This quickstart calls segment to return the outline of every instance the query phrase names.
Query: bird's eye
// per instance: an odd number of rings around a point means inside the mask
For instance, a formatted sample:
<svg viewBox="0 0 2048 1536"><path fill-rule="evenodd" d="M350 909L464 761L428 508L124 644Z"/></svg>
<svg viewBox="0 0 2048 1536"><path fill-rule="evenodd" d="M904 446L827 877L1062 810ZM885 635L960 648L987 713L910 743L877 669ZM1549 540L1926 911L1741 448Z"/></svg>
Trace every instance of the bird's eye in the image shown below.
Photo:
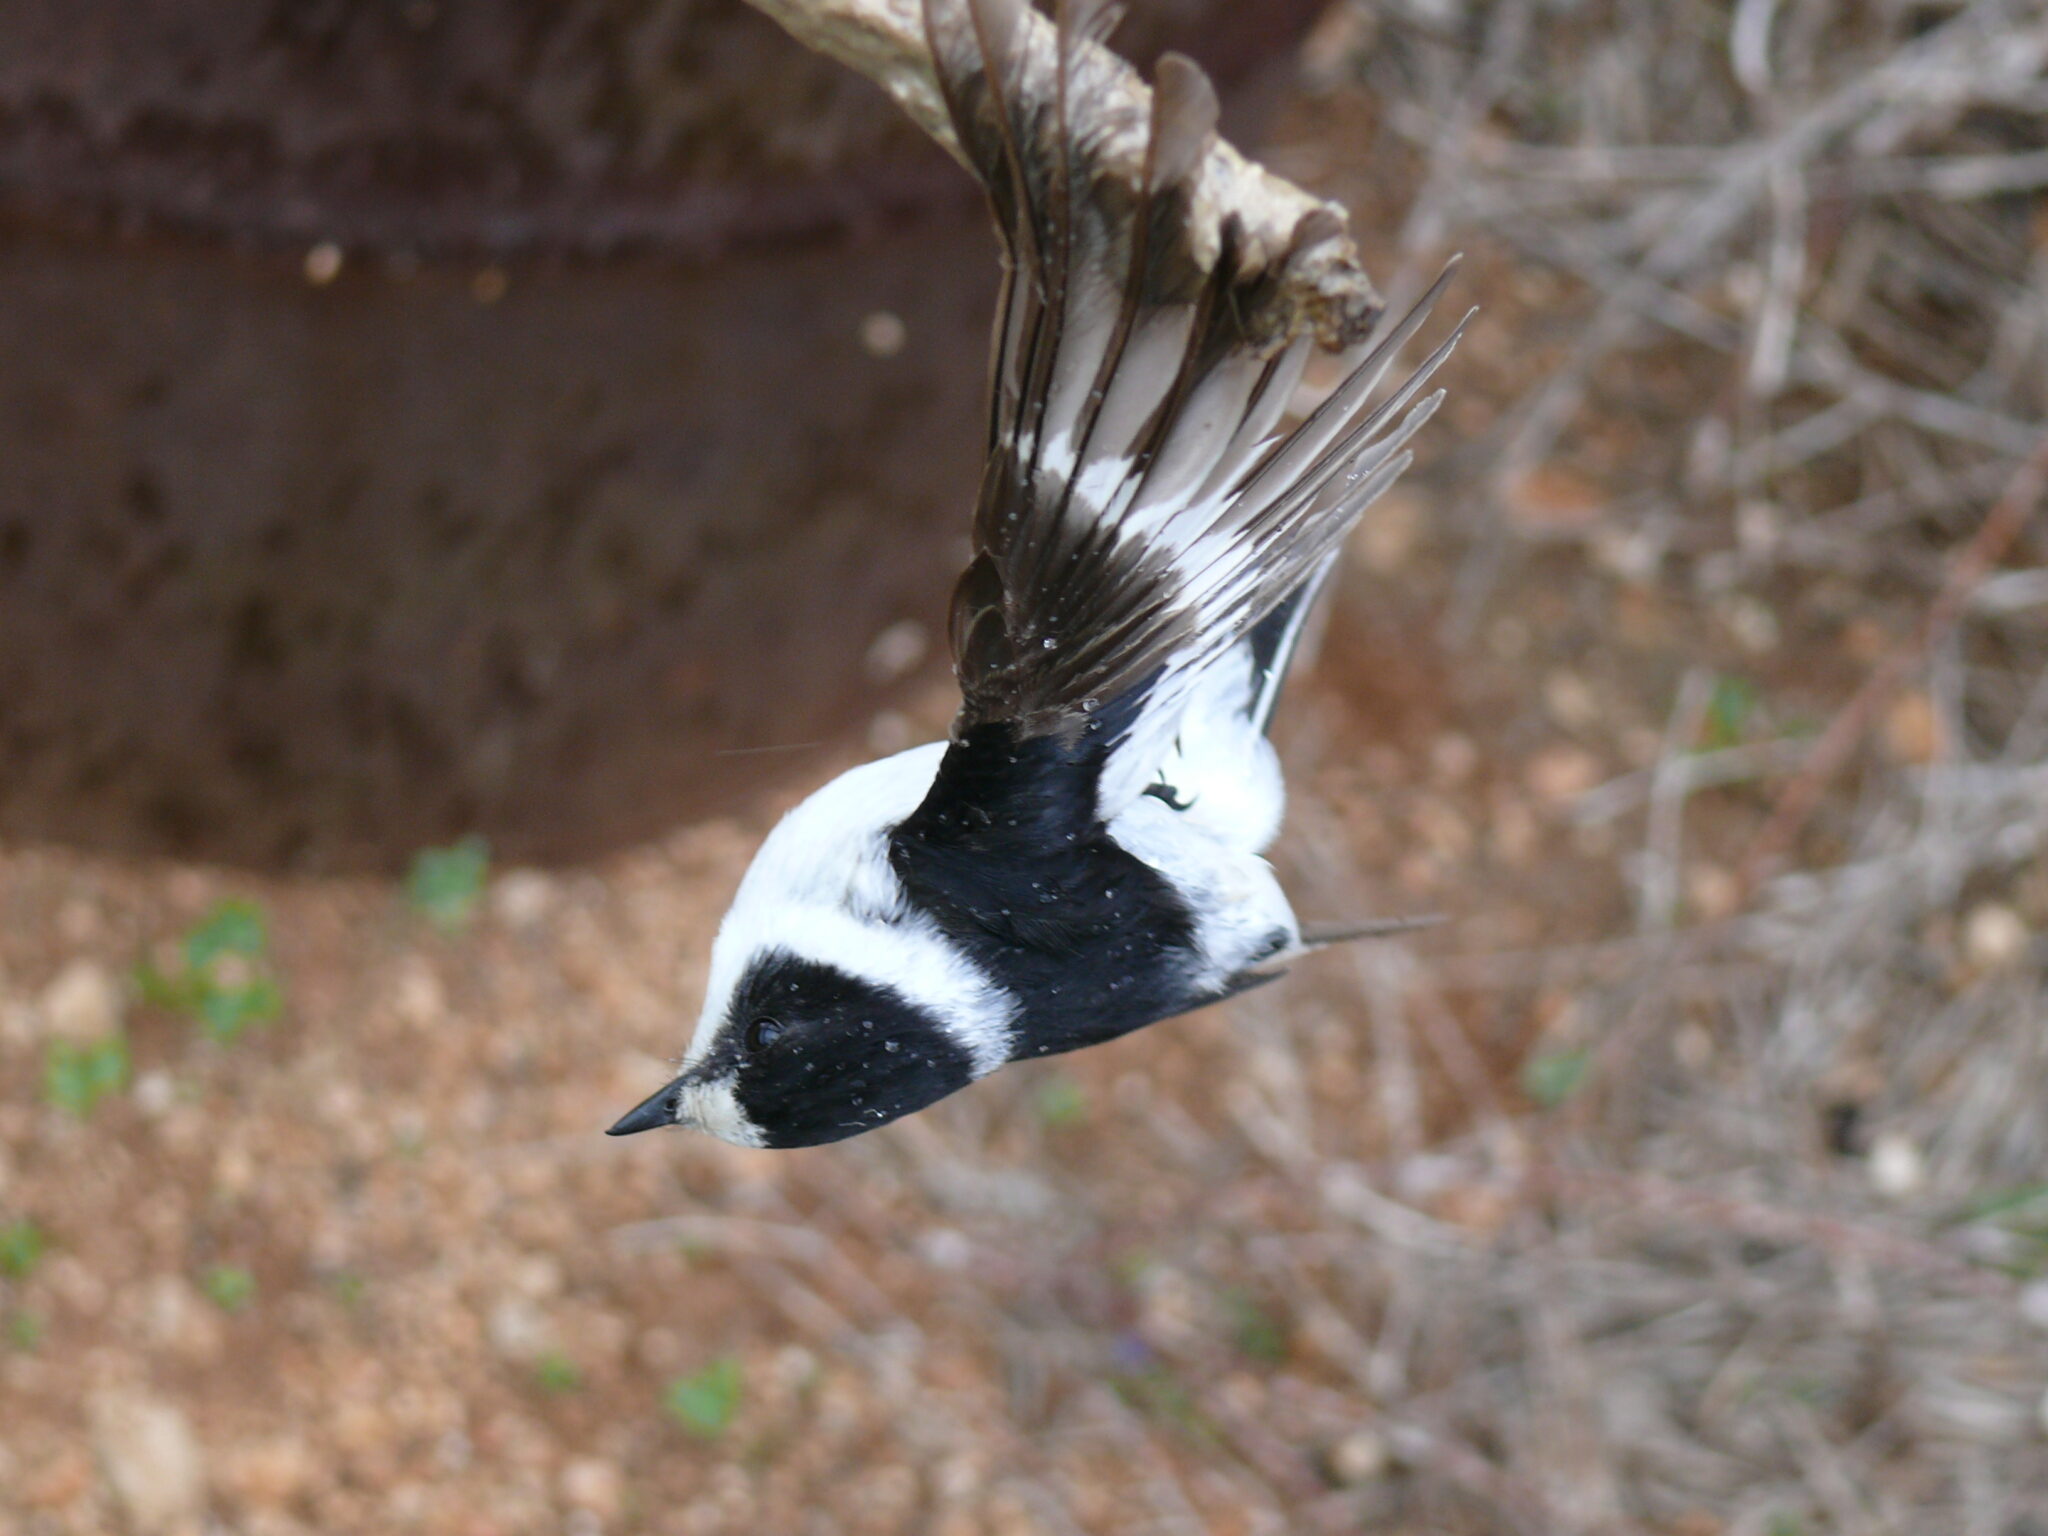
<svg viewBox="0 0 2048 1536"><path fill-rule="evenodd" d="M744 1039L745 1047L749 1053L758 1053L776 1040L783 1031L783 1026L775 1019L763 1017L753 1020L747 1027Z"/></svg>

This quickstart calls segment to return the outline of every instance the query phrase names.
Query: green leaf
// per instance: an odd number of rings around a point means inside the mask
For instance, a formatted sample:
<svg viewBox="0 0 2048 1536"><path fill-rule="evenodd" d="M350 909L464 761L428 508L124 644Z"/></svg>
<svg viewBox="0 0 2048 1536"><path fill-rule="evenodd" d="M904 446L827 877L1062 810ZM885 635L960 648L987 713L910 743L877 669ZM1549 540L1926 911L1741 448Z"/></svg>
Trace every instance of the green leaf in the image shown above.
<svg viewBox="0 0 2048 1536"><path fill-rule="evenodd" d="M413 910L447 932L465 927L482 895L488 874L489 850L486 840L473 834L448 847L422 850L416 857L406 880L407 901Z"/></svg>
<svg viewBox="0 0 2048 1536"><path fill-rule="evenodd" d="M210 1300L223 1311L236 1314L246 1309L254 1301L257 1289L255 1278L247 1269L236 1266L218 1266L209 1270L202 1279L202 1288Z"/></svg>
<svg viewBox="0 0 2048 1536"><path fill-rule="evenodd" d="M275 981L267 977L259 977L245 984L233 985L204 984L199 990L195 1012L203 1032L217 1043L230 1043L249 1027L273 1021L282 1011L282 994Z"/></svg>
<svg viewBox="0 0 2048 1536"><path fill-rule="evenodd" d="M267 923L260 906L248 900L232 899L217 904L205 919L185 936L181 948L183 968L173 975L164 973L146 959L135 972L139 992L146 1004L182 1014L196 1021L204 1034L217 1043L231 1043L249 1028L272 1021L282 1013L284 994L269 965Z"/></svg>
<svg viewBox="0 0 2048 1536"><path fill-rule="evenodd" d="M45 1236L32 1221L21 1219L0 1226L0 1274L15 1280L25 1280L37 1266L47 1247Z"/></svg>
<svg viewBox="0 0 2048 1536"><path fill-rule="evenodd" d="M1715 680L1705 713L1702 747L1706 750L1720 750L1738 745L1745 739L1746 727L1757 706L1758 694L1753 685L1737 676L1720 676Z"/></svg>
<svg viewBox="0 0 2048 1536"><path fill-rule="evenodd" d="M140 998L148 1006L175 1012L191 1012L197 1005L196 979L190 972L169 977L146 959L136 968L134 976Z"/></svg>
<svg viewBox="0 0 2048 1536"><path fill-rule="evenodd" d="M1087 1096L1081 1086L1065 1075L1054 1075L1040 1087L1036 1097L1036 1110L1042 1125L1055 1129L1075 1125L1084 1120L1088 1112Z"/></svg>
<svg viewBox="0 0 2048 1536"><path fill-rule="evenodd" d="M1580 1046L1536 1053L1526 1060L1519 1075L1523 1090L1533 1102L1545 1109L1555 1108L1574 1095L1583 1085L1591 1064L1591 1053Z"/></svg>
<svg viewBox="0 0 2048 1536"><path fill-rule="evenodd" d="M1110 1385L1130 1406L1203 1440L1213 1439L1214 1429L1201 1411L1190 1388L1163 1365L1153 1365L1141 1370L1114 1373L1110 1378Z"/></svg>
<svg viewBox="0 0 2048 1536"><path fill-rule="evenodd" d="M187 971L204 972L220 957L232 955L254 960L262 957L267 949L267 927L261 908L254 902L242 899L230 899L218 903L203 921L187 935L183 947Z"/></svg>
<svg viewBox="0 0 2048 1536"><path fill-rule="evenodd" d="M728 1427L739 1405L742 1385L741 1365L735 1357L724 1355L694 1375L675 1379L664 1394L664 1406L669 1415L686 1431L701 1438L716 1438Z"/></svg>
<svg viewBox="0 0 2048 1536"><path fill-rule="evenodd" d="M1121 1251L1112 1256L1109 1267L1111 1273L1118 1283L1127 1288L1135 1289L1143 1284L1158 1262L1155 1255L1141 1248L1129 1248Z"/></svg>
<svg viewBox="0 0 2048 1536"><path fill-rule="evenodd" d="M48 1102L81 1118L88 1116L102 1099L125 1087L129 1072L129 1056L125 1038L118 1033L84 1045L62 1040L50 1041L46 1060L44 1096Z"/></svg>
<svg viewBox="0 0 2048 1536"><path fill-rule="evenodd" d="M535 1362L534 1371L536 1383L545 1392L559 1395L577 1391L583 1386L583 1376L579 1367L566 1355L558 1351L544 1354Z"/></svg>
<svg viewBox="0 0 2048 1536"><path fill-rule="evenodd" d="M1969 1201L1953 1220L1959 1224L1989 1220L2007 1215L2048 1199L2048 1182L2033 1182L1985 1193Z"/></svg>
<svg viewBox="0 0 2048 1536"><path fill-rule="evenodd" d="M1289 1352L1288 1333L1283 1323L1250 1295L1236 1292L1228 1298L1235 1317L1237 1346L1248 1358L1267 1365L1276 1365L1285 1361Z"/></svg>

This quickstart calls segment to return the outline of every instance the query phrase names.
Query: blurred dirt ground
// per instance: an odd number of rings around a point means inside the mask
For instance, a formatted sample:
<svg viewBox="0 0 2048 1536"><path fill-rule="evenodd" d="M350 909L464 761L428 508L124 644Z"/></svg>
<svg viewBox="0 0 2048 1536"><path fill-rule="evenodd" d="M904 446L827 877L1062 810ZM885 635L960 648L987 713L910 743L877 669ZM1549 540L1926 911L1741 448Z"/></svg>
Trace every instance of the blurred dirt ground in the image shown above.
<svg viewBox="0 0 2048 1536"><path fill-rule="evenodd" d="M1657 1533L1661 1536L2048 1533L2048 540L2035 502L2048 403L2048 22L2030 5L1409 4L1335 7L1310 38L1271 161L1360 208L1376 271L1410 282L1462 246L1462 292L1483 305L1422 464L1357 535L1315 664L1282 711L1295 803L1278 861L1306 916L1442 911L1441 929L1305 964L1280 987L1072 1059L1012 1069L913 1120L836 1148L762 1155L678 1135L608 1142L599 1128L658 1080L690 1029L714 920L777 803L566 870L494 869L477 893L458 854L416 882L286 879L13 845L0 866L0 1528L45 1532L796 1533ZM949 687L927 660L915 701L849 742L799 753L809 780L944 727ZM857 640L914 659L916 636Z"/></svg>

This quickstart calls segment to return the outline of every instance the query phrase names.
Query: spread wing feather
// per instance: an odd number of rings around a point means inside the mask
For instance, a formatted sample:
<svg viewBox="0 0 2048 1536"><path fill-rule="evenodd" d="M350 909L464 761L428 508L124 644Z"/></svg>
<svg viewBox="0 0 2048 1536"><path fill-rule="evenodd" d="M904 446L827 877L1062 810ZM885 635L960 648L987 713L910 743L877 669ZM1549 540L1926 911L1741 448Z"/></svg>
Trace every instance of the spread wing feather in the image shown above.
<svg viewBox="0 0 2048 1536"><path fill-rule="evenodd" d="M1192 247L1192 183L1213 138L1217 100L1203 72L1177 55L1160 60L1148 122L1126 112L1070 114L1069 102L1106 99L1105 7L1061 3L1055 50L1024 47L1028 0L922 0L938 78L959 140L986 187L1005 246L1005 278L992 344L990 442L974 527L974 558L956 588L949 629L964 701L954 734L1000 720L1027 736L1079 731L1095 710L1145 688L1145 708L1115 712L1130 740L1117 747L1103 809L1141 790L1196 678L1317 570L1373 498L1407 465L1404 444L1437 403L1421 389L1456 340L1455 334L1374 409L1365 404L1444 286L1448 272L1412 310L1367 342L1341 386L1290 434L1275 436L1311 349L1281 333L1274 296L1291 262L1340 231L1330 215L1305 217L1285 251L1263 258L1228 219L1212 261ZM1104 158L1144 135L1140 184L1104 172Z"/></svg>

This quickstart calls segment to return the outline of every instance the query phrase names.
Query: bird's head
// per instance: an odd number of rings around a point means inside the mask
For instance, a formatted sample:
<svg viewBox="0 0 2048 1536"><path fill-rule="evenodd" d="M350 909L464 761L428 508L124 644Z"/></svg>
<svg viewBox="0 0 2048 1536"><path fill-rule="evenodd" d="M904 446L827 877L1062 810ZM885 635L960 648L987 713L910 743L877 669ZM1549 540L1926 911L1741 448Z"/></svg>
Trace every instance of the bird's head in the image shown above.
<svg viewBox="0 0 2048 1536"><path fill-rule="evenodd" d="M839 1141L910 1113L966 1085L976 1075L974 1059L942 1022L892 988L800 954L795 948L770 950L754 959L708 1031L694 1044L681 1074L612 1127L615 1135L672 1124L696 1127L737 1145L781 1148Z"/></svg>
<svg viewBox="0 0 2048 1536"><path fill-rule="evenodd" d="M818 791L783 819L757 853L713 944L704 1009L678 1076L614 1124L612 1135L683 1124L746 1147L799 1147L841 1140L924 1107L1000 1065L1008 1056L1013 1005L919 913L909 910L888 861L887 832L914 808L930 782L940 749L921 748L850 771Z"/></svg>

